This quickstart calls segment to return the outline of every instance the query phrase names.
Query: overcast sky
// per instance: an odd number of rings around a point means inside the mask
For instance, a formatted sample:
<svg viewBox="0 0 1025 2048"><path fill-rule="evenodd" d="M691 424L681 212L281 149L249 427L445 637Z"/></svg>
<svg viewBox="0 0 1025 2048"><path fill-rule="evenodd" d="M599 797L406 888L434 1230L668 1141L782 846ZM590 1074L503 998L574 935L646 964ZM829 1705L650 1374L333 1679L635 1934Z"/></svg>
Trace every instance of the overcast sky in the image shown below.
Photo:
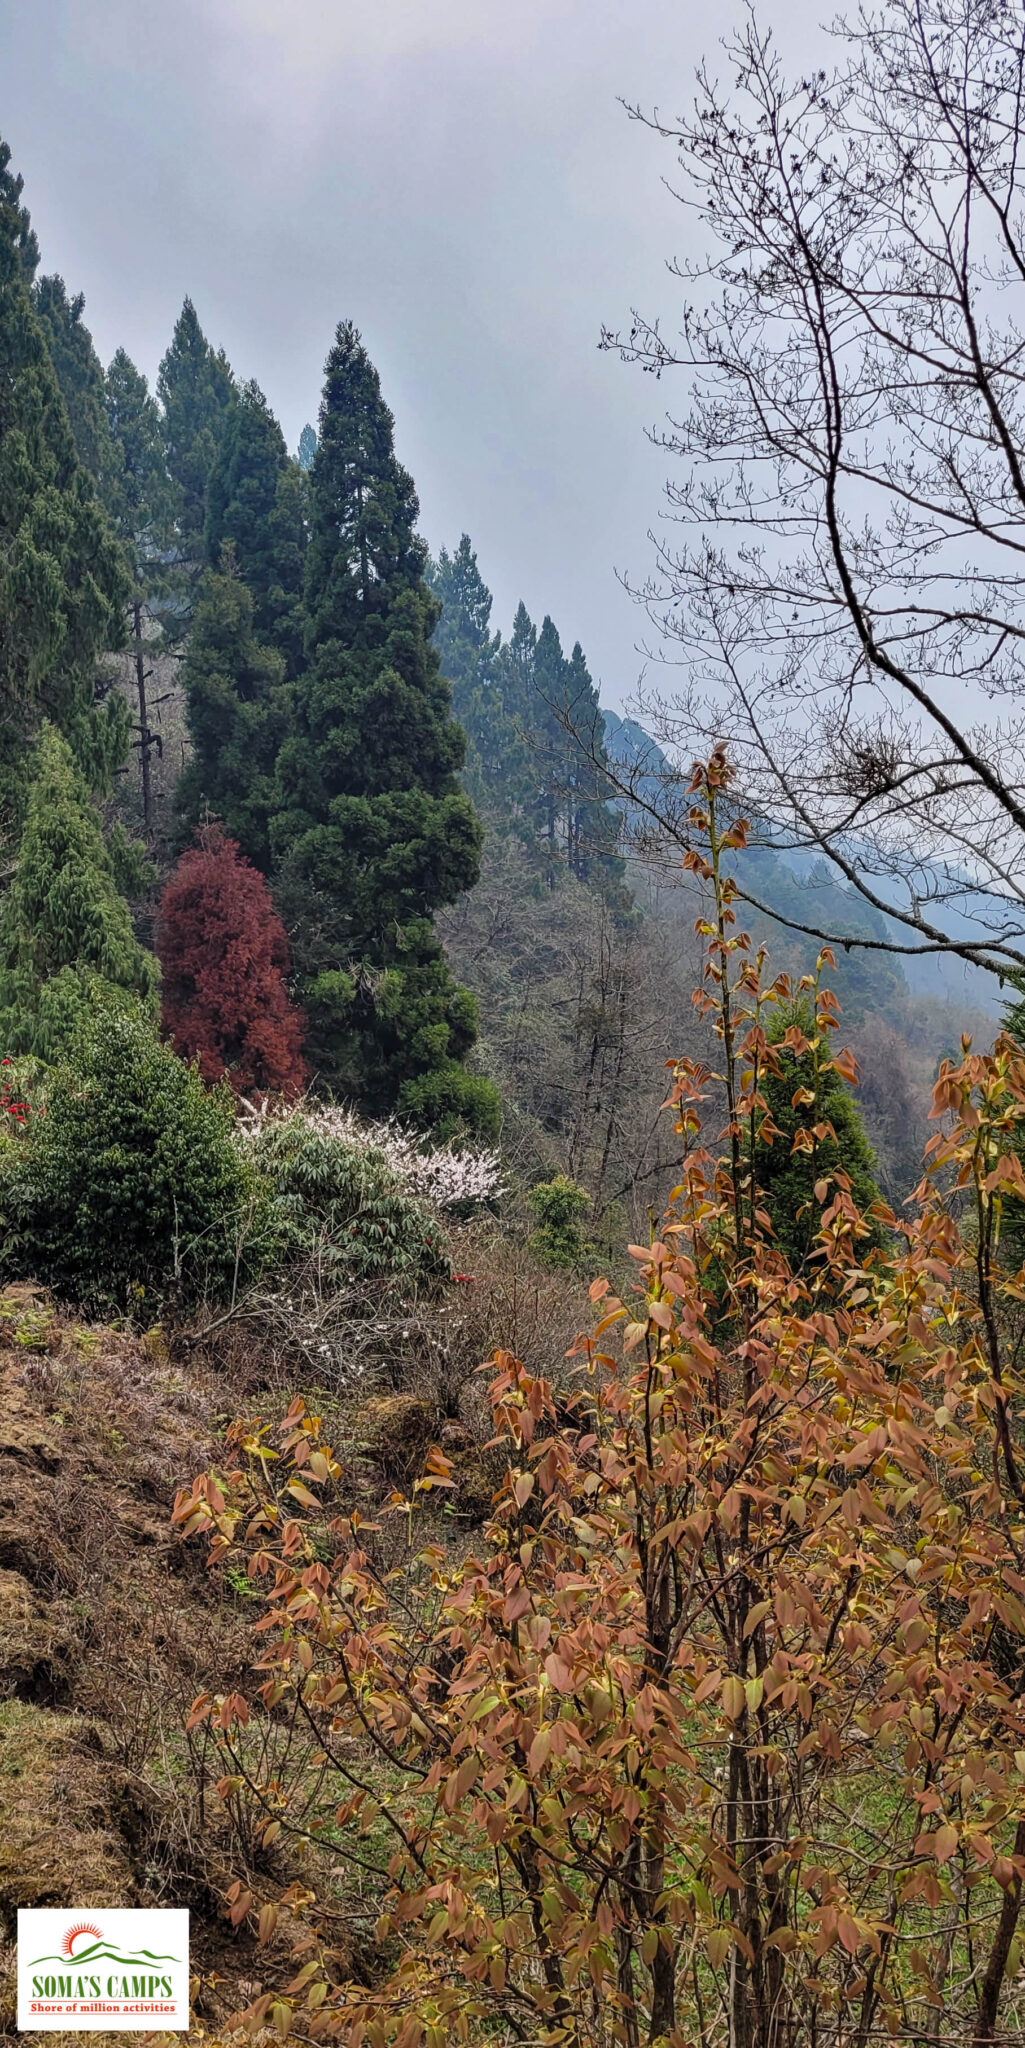
<svg viewBox="0 0 1025 2048"><path fill-rule="evenodd" d="M672 323L681 288L665 274L666 259L686 253L689 218L661 182L674 171L672 150L624 115L618 95L671 116L691 103L693 70L731 21L732 0L396 0L0 0L0 133L9 141L42 246L43 266L86 294L87 318L104 362L121 343L152 379L185 293L240 377L260 381L294 448L304 420L316 417L323 362L338 318L353 317L362 329L396 416L398 448L419 486L423 531L434 550L470 532L503 629L521 595L537 620L550 610L567 645L580 638L606 702L621 705L636 681L644 622L616 579L647 572L665 462L644 437L674 394L596 349L601 323L626 323L634 303ZM803 66L821 9L808 0L769 0L764 12Z"/></svg>

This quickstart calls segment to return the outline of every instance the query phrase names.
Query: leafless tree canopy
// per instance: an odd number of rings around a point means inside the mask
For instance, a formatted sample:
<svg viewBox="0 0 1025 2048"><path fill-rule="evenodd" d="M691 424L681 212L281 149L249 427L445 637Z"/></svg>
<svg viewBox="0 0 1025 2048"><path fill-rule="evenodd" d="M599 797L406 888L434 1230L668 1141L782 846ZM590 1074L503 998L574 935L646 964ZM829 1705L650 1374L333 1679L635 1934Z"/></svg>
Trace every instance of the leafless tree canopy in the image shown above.
<svg viewBox="0 0 1025 2048"><path fill-rule="evenodd" d="M907 950L949 950L1006 974L1025 965L1025 223L1022 170L1025 15L1002 0L898 0L835 28L836 70L792 82L754 16L726 49L732 77L725 90L703 70L693 116L674 127L630 109L678 149L674 188L706 229L708 261L672 268L687 292L681 331L672 338L643 316L605 342L688 395L662 437L674 462L656 575L643 594L683 674L678 691L646 692L639 706L661 742L687 758L710 737L729 741L756 814L800 845L820 847L873 904L898 919Z"/></svg>

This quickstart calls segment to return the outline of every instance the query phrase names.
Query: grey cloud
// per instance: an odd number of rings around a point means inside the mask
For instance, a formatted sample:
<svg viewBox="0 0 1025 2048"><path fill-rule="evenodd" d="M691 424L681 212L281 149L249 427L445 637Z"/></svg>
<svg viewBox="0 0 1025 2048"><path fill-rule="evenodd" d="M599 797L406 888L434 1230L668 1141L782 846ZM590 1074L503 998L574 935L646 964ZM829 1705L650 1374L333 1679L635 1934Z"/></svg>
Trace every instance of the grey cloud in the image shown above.
<svg viewBox="0 0 1025 2048"><path fill-rule="evenodd" d="M516 0L159 0L0 0L0 131L10 141L43 246L44 263L86 294L88 318L105 359L121 342L152 377L185 292L240 374L259 378L294 444L317 406L322 362L339 316L361 324L396 414L400 451L418 481L424 532L434 548L470 531L505 625L520 595L536 617L551 609L567 641L580 637L609 703L621 702L637 677L642 619L617 582L617 570L643 576L651 560L646 530L658 519L663 463L644 436L674 396L596 350L601 321L626 322L632 304L662 308L671 325L680 287L665 276L665 258L686 253L687 216L664 188L673 154L625 118L617 94L672 112L689 101L694 63L713 50L728 16L666 0ZM802 58L815 14L774 3L783 34Z"/></svg>

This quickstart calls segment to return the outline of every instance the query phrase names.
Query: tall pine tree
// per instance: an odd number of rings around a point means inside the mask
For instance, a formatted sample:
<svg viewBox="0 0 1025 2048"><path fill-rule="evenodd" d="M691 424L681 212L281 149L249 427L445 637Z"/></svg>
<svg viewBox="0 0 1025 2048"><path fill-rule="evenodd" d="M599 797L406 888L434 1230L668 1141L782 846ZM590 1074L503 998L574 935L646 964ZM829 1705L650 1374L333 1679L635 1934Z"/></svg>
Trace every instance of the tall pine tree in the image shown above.
<svg viewBox="0 0 1025 2048"><path fill-rule="evenodd" d="M490 1084L469 1075L461 1063L477 1035L474 1002L452 979L432 927L432 913L473 885L478 873L482 830L457 783L465 742L450 713L450 691L431 640L439 609L424 580L426 551L415 530L418 505L412 480L395 458L392 416L381 396L379 379L354 326L342 323L329 358L311 486L305 602L309 667L297 685L297 729L279 759L281 808L271 832L281 866L279 892L304 986L310 1060L323 1081L377 1110L394 1109L445 1130L462 1124L494 1132L499 1106Z"/></svg>
<svg viewBox="0 0 1025 2048"><path fill-rule="evenodd" d="M302 662L302 625L301 604L305 534L303 511L306 486L297 464L289 461L283 434L256 382L245 384L228 415L207 488L205 537L208 563L219 570L225 545L233 548L235 568L253 596L253 624L258 638L282 652L289 675L297 674Z"/></svg>
<svg viewBox="0 0 1025 2048"><path fill-rule="evenodd" d="M169 563L175 532L179 495L167 472L160 414L145 379L122 348L113 359L106 377L105 399L108 430L118 456L110 502L112 516L130 566L132 583L129 601L130 640L136 695L144 825L148 836L154 827L151 758L159 737L151 726L148 693L151 655L167 605L174 602L174 572Z"/></svg>
<svg viewBox="0 0 1025 2048"><path fill-rule="evenodd" d="M186 297L169 348L159 366L157 389L162 406L168 471L181 492L179 547L183 561L197 569L203 564L207 484L216 459L227 414L234 400L234 380L223 351L215 352L202 331L192 301Z"/></svg>
<svg viewBox="0 0 1025 2048"><path fill-rule="evenodd" d="M490 630L492 595L485 584L468 536L464 534L453 556L443 548L436 564L429 565L428 581L443 610L434 636L443 672L452 686L452 711L466 734L467 751L463 782L476 804L492 814L514 813L522 801L528 764L524 733L509 700L509 684L513 676L500 635Z"/></svg>
<svg viewBox="0 0 1025 2048"><path fill-rule="evenodd" d="M79 460L90 476L101 502L110 512L117 485L118 452L110 434L106 408L104 373L84 319L84 295L69 300L63 279L56 275L41 278L36 285L35 302L46 336L51 357L66 406Z"/></svg>
<svg viewBox="0 0 1025 2048"><path fill-rule="evenodd" d="M29 1055L50 1063L65 1053L95 1004L98 986L141 1000L155 1017L157 962L135 941L127 905L118 891L113 865L85 784L64 738L48 723L42 728L32 761L27 807L16 872L0 912L0 1042L9 1055Z"/></svg>
<svg viewBox="0 0 1025 2048"><path fill-rule="evenodd" d="M175 802L179 823L179 843L185 845L206 817L216 817L255 865L267 874L270 867L268 821L276 806L275 763L290 728L292 697L281 653L262 644L254 629L254 596L235 572L232 545L224 543L220 572L208 572L202 580L182 672L193 754L176 786Z"/></svg>
<svg viewBox="0 0 1025 2048"><path fill-rule="evenodd" d="M122 642L127 580L121 553L78 454L31 287L39 252L22 199L22 180L10 172L10 150L0 141L0 809L17 817L23 808L25 749L43 718L49 718L67 736L93 787L103 787L126 756L128 709L101 668L101 656Z"/></svg>

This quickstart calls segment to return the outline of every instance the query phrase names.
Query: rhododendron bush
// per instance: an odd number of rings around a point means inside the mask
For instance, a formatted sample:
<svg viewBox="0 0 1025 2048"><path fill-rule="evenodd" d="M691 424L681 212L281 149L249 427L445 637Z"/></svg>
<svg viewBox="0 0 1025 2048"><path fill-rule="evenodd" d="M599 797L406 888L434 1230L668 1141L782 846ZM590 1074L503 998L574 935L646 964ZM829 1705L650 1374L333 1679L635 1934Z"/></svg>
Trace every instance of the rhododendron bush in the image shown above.
<svg viewBox="0 0 1025 2048"><path fill-rule="evenodd" d="M393 1118L371 1121L361 1118L351 1106L319 1102L311 1095L293 1103L243 1098L240 1103L240 1131L253 1139L296 1120L318 1137L382 1155L394 1175L415 1196L440 1211L465 1213L499 1200L505 1191L500 1155L489 1149L468 1149L451 1144L426 1147L421 1134L410 1131Z"/></svg>
<svg viewBox="0 0 1025 2048"><path fill-rule="evenodd" d="M652 1243L631 1247L635 1280L622 1294L595 1282L596 1326L578 1343L579 1395L569 1404L507 1353L491 1362L491 1403L507 1471L486 1530L461 1552L444 1543L437 1509L451 1474L437 1449L409 1498L391 1502L411 1545L398 1567L386 1524L361 1524L319 1418L295 1401L274 1444L266 1423L237 1423L224 1465L178 1499L177 1524L210 1536L214 1563L241 1561L264 1596L251 1693L201 1696L192 1711L222 1745L225 1797L246 1778L265 1813L264 1840L323 1845L324 1878L277 1893L238 1881L229 1909L265 1937L292 1917L297 1969L287 1992L259 1996L239 2025L381 2048L441 2048L450 2041L687 2048L848 2048L881 2041L989 2043L1017 2038L1025 1810L1025 1482L1017 1347L1024 1277L999 1265L1003 1205L1025 1195L1017 1149L1025 1108L1025 1063L1010 1041L942 1068L929 1166L914 1222L860 1218L840 1168L817 1179L817 1260L797 1279L776 1247L759 1191L759 1161L774 1138L760 1083L778 1058L767 1025L788 984L769 986L741 931L725 863L745 832L728 807L728 769L716 756L694 782L695 869L708 886L708 968L700 1002L713 1011L723 1056L717 1076L681 1057L670 1080L682 1156L678 1190ZM287 1712L314 1729L325 1762L315 1787L293 1792L253 1774L249 1723ZM380 1894L377 1964L353 1978L335 1941L330 1871L359 1869ZM848 1064L836 1047L836 1006L816 983L800 1051L817 1080ZM711 1142L702 1119L725 1099L724 1140ZM800 1135L813 1154L831 1135L816 1119Z"/></svg>

